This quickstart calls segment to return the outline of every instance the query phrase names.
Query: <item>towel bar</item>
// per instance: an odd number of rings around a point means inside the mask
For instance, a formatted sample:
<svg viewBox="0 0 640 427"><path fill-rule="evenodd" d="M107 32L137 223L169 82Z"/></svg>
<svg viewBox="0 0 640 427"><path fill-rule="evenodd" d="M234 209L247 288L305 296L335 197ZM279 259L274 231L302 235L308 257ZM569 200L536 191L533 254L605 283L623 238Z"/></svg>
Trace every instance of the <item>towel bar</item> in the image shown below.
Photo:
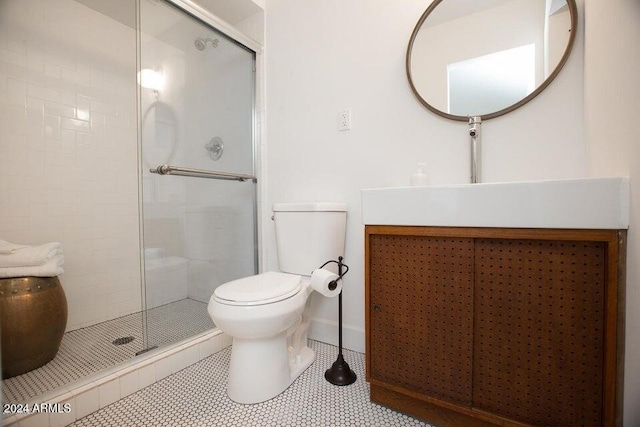
<svg viewBox="0 0 640 427"><path fill-rule="evenodd" d="M195 177L212 179L231 180L235 180L243 182L249 180L257 183L257 177L250 175L229 173L225 172L188 168L173 166L164 164L166 165L161 165L154 169L153 167L149 172L161 175L174 175L190 177Z"/></svg>

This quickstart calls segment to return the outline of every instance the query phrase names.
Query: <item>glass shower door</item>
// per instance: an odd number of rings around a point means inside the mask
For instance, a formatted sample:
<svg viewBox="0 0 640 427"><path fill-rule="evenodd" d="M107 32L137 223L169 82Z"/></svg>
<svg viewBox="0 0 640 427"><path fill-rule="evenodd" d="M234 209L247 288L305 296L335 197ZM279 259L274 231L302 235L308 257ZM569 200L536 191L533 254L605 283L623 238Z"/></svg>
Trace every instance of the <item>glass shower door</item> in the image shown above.
<svg viewBox="0 0 640 427"><path fill-rule="evenodd" d="M255 53L168 3L144 0L140 4L140 42L138 82L140 86L141 145L145 292L148 348L172 343L214 327L207 311L207 304L216 287L228 281L257 273L256 195L253 135L254 111Z"/></svg>

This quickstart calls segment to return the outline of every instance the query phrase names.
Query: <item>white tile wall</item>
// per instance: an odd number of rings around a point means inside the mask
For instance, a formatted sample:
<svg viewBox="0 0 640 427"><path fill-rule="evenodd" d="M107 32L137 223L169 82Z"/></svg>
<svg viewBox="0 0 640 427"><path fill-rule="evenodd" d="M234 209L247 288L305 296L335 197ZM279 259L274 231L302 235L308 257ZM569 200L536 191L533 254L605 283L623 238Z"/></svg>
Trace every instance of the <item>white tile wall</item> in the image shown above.
<svg viewBox="0 0 640 427"><path fill-rule="evenodd" d="M60 397L59 402L63 409L59 412L49 414L50 427L62 427L74 422L77 418L76 417L76 400L72 393L68 393L65 395ZM69 410L70 411L66 412L66 406L63 405L68 405Z"/></svg>
<svg viewBox="0 0 640 427"><path fill-rule="evenodd" d="M22 418L19 423L19 427L41 427L50 425L50 420L49 415L51 414L45 413L39 413L26 417Z"/></svg>
<svg viewBox="0 0 640 427"><path fill-rule="evenodd" d="M144 388L152 384L156 381L156 369L154 364L150 364L141 368L138 372L138 384L140 389Z"/></svg>
<svg viewBox="0 0 640 427"><path fill-rule="evenodd" d="M161 257L151 259L147 257L145 266L146 300L147 308L153 308L187 298L188 294L189 268L189 260L179 257Z"/></svg>
<svg viewBox="0 0 640 427"><path fill-rule="evenodd" d="M172 373L171 364L171 357L167 356L160 359L155 363L155 370L156 380L160 380L168 376Z"/></svg>
<svg viewBox="0 0 640 427"><path fill-rule="evenodd" d="M137 179L135 31L73 0L3 0L0 4L0 238L18 243L33 244L61 241L65 252L65 272L60 278L68 298L69 314L67 329L72 330L141 310Z"/></svg>
<svg viewBox="0 0 640 427"><path fill-rule="evenodd" d="M101 409L111 404L120 399L121 396L120 391L120 385L119 380L114 374L107 376L106 382L100 385L98 390L99 392L99 405Z"/></svg>
<svg viewBox="0 0 640 427"><path fill-rule="evenodd" d="M134 370L124 375L119 378L120 386L120 394L121 398L128 396L133 393L139 390L139 370Z"/></svg>
<svg viewBox="0 0 640 427"><path fill-rule="evenodd" d="M93 383L84 388L76 390L75 399L75 410L76 418L79 419L88 415L100 409L99 400L99 387Z"/></svg>

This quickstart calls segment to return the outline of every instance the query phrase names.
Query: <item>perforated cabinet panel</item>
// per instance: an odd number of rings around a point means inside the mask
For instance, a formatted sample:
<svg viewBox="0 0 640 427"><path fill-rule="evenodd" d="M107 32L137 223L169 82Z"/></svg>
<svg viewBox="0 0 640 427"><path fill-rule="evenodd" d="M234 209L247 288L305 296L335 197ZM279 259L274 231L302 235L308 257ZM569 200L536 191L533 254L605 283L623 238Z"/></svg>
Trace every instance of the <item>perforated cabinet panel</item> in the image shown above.
<svg viewBox="0 0 640 427"><path fill-rule="evenodd" d="M473 397L474 407L527 423L543 426L596 426L602 424L603 356L604 322L605 246L603 242L586 242L492 239L477 239L475 257L474 340L475 351L473 370Z"/></svg>
<svg viewBox="0 0 640 427"><path fill-rule="evenodd" d="M370 235L370 301L371 377L389 384L399 386L443 400L463 405L471 405L472 346L473 318L472 310L473 294L473 239L383 235Z"/></svg>

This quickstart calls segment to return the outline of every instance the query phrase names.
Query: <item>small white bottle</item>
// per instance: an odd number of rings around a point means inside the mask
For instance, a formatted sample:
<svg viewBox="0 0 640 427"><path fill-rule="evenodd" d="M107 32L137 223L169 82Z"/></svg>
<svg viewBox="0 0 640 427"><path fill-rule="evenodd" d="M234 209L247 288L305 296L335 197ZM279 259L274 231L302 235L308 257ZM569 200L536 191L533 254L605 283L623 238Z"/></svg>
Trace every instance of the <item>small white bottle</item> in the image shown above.
<svg viewBox="0 0 640 427"><path fill-rule="evenodd" d="M410 185L413 186L426 186L427 184L427 177L425 173L424 172L425 167L426 169L426 164L424 163L418 163L417 168L417 172L411 175L410 180Z"/></svg>

